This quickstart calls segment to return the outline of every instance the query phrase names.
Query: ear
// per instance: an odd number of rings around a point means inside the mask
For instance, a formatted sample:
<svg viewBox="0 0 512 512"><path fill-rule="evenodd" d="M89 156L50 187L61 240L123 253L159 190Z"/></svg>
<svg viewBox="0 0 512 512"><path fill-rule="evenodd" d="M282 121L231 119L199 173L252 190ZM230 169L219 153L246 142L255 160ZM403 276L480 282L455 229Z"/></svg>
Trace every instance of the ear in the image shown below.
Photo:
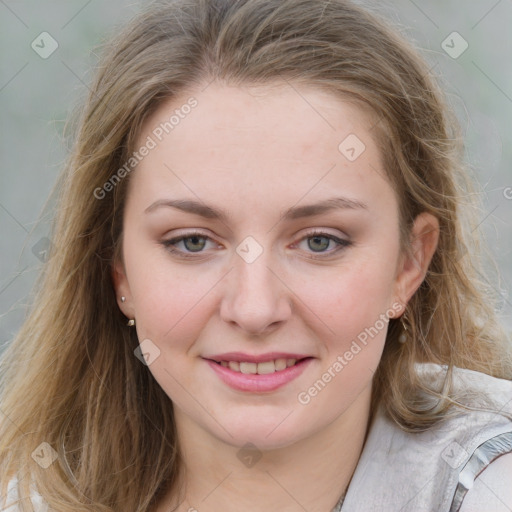
<svg viewBox="0 0 512 512"><path fill-rule="evenodd" d="M436 216L426 212L423 212L416 217L410 233L410 238L411 254L404 253L401 257L396 278L395 289L396 296L401 304L406 305L424 280L427 271L438 244L439 236L439 222Z"/></svg>
<svg viewBox="0 0 512 512"><path fill-rule="evenodd" d="M116 257L113 262L111 268L111 275L118 305L120 309L127 318L134 318L134 313L131 294L127 276L125 271L124 264L121 259ZM125 297L125 302L122 302L121 297Z"/></svg>

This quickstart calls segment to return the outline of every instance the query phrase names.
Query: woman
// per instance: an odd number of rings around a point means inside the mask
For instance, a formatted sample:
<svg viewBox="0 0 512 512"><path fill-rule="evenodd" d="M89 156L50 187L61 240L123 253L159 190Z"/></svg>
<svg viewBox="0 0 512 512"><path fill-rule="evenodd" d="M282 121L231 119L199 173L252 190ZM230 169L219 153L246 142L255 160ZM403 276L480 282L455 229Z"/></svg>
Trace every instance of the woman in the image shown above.
<svg viewBox="0 0 512 512"><path fill-rule="evenodd" d="M509 342L497 322L489 289L482 285L474 218L462 206L473 190L461 162L461 147L454 123L421 58L383 22L347 1L306 0L179 0L155 4L133 20L107 48L81 118L74 150L57 188L61 193L50 254L32 312L2 360L1 490L12 510L103 511L375 511L465 511L494 506L478 485L480 472L498 486L512 479L512 362ZM510 491L499 489L494 503L512 507Z"/></svg>

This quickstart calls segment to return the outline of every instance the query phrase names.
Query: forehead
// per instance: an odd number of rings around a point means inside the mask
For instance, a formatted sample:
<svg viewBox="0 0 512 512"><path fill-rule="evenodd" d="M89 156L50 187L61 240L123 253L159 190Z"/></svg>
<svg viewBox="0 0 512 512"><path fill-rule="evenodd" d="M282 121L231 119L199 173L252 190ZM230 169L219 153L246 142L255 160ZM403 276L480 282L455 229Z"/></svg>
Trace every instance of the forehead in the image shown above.
<svg viewBox="0 0 512 512"><path fill-rule="evenodd" d="M132 190L154 197L164 190L189 195L215 197L221 202L232 202L239 197L263 200L277 195L286 203L294 203L307 194L311 200L334 189L370 196L375 193L375 200L391 199L393 192L385 177L380 155L371 133L374 117L355 103L347 101L314 87L287 83L277 86L229 86L212 83L202 90L196 89L165 101L144 123L137 144L137 148L150 138L155 145L137 166L132 178L135 185Z"/></svg>
<svg viewBox="0 0 512 512"><path fill-rule="evenodd" d="M214 83L206 86L203 90L197 89L165 101L145 123L142 132L149 133L161 126L164 130L162 137L167 139L172 138L177 142L180 138L180 132L185 136L190 135L186 127L193 126L194 134L193 143L207 147L214 146L213 142L224 142L226 134L232 142L244 141L246 150L250 148L248 138L259 137L254 146L264 139L269 143L290 146L302 146L306 149L315 147L314 142L336 143L343 134L355 133L365 139L374 122L372 114L347 96L342 99L311 85L285 83L283 84L252 86L231 86ZM192 99L197 103L192 110L188 106ZM167 121L171 121L172 127L164 126Z"/></svg>

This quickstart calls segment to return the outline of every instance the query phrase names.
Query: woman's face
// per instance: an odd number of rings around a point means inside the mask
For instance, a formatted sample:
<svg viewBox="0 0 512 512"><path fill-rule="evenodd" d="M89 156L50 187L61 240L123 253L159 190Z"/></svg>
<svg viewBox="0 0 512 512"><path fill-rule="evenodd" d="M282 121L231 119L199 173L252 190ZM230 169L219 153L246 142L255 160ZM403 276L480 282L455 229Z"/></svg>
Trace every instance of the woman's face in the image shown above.
<svg viewBox="0 0 512 512"><path fill-rule="evenodd" d="M250 442L263 449L284 446L323 429L360 401L368 402L372 379L384 347L389 317L401 315L403 306L424 278L424 266L409 263L399 254L399 224L397 199L387 179L370 127L376 121L357 107L317 89L294 86L246 88L213 84L192 95L183 95L162 105L145 123L138 143L140 162L132 172L124 218L123 264L117 263L114 277L118 296L127 300L119 305L128 318L135 318L138 337L149 370L173 402L178 425L184 421L234 446ZM416 221L417 235L428 231L428 216ZM427 261L435 247L434 240L427 248Z"/></svg>

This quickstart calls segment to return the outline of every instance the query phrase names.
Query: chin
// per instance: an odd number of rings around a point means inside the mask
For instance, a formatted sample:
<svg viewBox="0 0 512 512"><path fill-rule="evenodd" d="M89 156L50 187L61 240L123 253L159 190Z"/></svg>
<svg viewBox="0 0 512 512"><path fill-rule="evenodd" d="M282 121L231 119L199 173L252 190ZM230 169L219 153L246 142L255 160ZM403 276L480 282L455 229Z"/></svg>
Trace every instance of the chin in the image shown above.
<svg viewBox="0 0 512 512"><path fill-rule="evenodd" d="M228 433L222 429L216 429L218 438L220 435L221 440L235 447L242 449L248 444L252 444L260 450L265 451L283 448L299 440L307 434L304 430L304 424L300 425L287 419L283 420L287 416L284 414L274 420L250 417L245 420L239 416L235 422L229 423Z"/></svg>

